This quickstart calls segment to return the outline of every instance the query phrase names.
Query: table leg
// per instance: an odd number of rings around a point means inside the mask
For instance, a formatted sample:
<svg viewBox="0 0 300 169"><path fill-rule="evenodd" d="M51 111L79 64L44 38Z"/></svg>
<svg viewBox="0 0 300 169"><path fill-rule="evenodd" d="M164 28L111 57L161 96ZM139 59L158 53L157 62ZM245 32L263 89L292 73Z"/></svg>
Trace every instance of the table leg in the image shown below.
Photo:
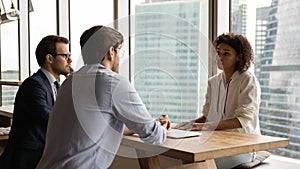
<svg viewBox="0 0 300 169"><path fill-rule="evenodd" d="M140 150L136 150L138 157L144 157L142 158L138 158L139 164L141 169L161 169L160 164L158 157L158 155L147 157L146 152Z"/></svg>
<svg viewBox="0 0 300 169"><path fill-rule="evenodd" d="M206 160L207 168L210 169L217 169L217 167L215 163L214 159L209 159L211 160Z"/></svg>

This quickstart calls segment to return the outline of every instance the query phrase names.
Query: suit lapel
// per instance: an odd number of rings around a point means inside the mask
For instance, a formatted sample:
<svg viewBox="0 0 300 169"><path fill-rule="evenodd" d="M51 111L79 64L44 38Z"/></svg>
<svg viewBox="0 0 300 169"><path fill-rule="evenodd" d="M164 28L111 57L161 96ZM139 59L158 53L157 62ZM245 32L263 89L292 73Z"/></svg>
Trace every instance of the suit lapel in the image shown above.
<svg viewBox="0 0 300 169"><path fill-rule="evenodd" d="M47 91L47 93L51 95L52 101L52 106L54 103L54 97L51 84L50 83L48 79L44 73L40 70L39 69L36 73L39 78L41 79L41 83L46 87Z"/></svg>

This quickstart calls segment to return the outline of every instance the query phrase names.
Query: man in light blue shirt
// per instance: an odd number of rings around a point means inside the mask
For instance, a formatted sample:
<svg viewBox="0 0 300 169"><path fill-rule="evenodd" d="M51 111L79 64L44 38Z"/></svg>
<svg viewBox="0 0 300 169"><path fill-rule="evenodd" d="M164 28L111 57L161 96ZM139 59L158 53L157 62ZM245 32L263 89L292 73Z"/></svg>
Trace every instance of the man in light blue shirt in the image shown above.
<svg viewBox="0 0 300 169"><path fill-rule="evenodd" d="M120 56L119 55L123 42L123 36L117 31L111 28L103 26L94 26L83 33L80 40L82 51L83 60L85 64L81 69L68 77L61 86L48 125L48 130L46 138L46 146L42 158L39 163L37 169L55 169L62 168L69 169L107 168L110 166L119 147L122 137L124 129L124 124L133 132L138 134L142 141L151 144L160 144L164 142L166 138L166 128L169 128L170 122L168 117L164 116L158 120L153 119L142 102L136 91L131 85L128 80L122 77L118 73Z"/></svg>

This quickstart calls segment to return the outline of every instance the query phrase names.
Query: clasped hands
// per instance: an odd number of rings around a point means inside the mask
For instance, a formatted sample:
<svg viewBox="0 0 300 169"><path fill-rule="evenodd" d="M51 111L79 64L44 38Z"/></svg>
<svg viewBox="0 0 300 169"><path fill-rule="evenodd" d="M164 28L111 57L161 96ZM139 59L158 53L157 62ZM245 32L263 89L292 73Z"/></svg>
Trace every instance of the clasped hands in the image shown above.
<svg viewBox="0 0 300 169"><path fill-rule="evenodd" d="M157 121L159 121L163 127L167 129L168 130L171 126L171 122L168 116L169 115L162 115L162 117L157 118Z"/></svg>

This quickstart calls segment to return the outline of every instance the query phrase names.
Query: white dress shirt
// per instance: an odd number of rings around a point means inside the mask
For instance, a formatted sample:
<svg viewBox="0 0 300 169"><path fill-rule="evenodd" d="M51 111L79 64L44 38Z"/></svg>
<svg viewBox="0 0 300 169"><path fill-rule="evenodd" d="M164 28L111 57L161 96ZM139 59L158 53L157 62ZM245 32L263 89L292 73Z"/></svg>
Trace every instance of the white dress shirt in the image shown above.
<svg viewBox="0 0 300 169"><path fill-rule="evenodd" d="M41 68L41 70L46 76L48 80L51 85L53 94L53 97L54 101L56 100L57 90L55 85L54 82L58 80L47 70L43 68Z"/></svg>
<svg viewBox="0 0 300 169"><path fill-rule="evenodd" d="M255 76L248 71L240 74L237 70L232 76L230 81L226 84L224 73L222 72L212 77L208 81L208 86L206 96L206 100L202 111L204 115L208 121L219 121L228 119L237 118L241 124L243 128L234 129L231 131L245 132L247 133L260 134L259 117L258 118L259 111L261 92L259 83Z"/></svg>
<svg viewBox="0 0 300 169"><path fill-rule="evenodd" d="M124 124L132 131L138 134L143 141L152 144L160 144L164 142L166 138L166 131L148 112L137 93L128 80L98 64L83 66L79 71L74 73L67 78L60 87L60 92L59 92L51 115L49 120L44 153L36 169L56 169L60 168L69 169L73 169L77 168L88 169L108 168L111 164L118 149L122 138L123 132Z"/></svg>

